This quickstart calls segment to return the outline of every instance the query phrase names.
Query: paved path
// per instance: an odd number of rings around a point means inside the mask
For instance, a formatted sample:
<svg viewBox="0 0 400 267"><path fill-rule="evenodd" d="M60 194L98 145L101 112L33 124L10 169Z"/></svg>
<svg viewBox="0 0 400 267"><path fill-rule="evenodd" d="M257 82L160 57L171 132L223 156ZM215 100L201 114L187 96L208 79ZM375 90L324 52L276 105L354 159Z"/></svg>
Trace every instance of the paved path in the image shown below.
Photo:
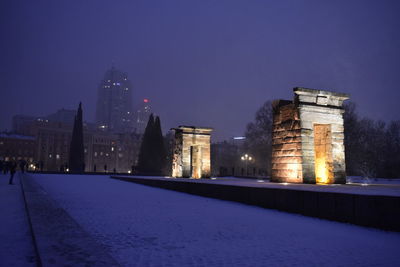
<svg viewBox="0 0 400 267"><path fill-rule="evenodd" d="M17 173L14 178L14 185L9 185L8 183L9 175L0 174L0 266L15 266L22 267L35 266L35 254L30 231L25 209L21 187L20 180L20 173Z"/></svg>
<svg viewBox="0 0 400 267"><path fill-rule="evenodd" d="M105 247L97 242L61 207L32 179L31 175L27 175L22 178L22 184L32 226L32 231L34 235L37 248L43 266L83 266L110 267L119 265L108 253Z"/></svg>

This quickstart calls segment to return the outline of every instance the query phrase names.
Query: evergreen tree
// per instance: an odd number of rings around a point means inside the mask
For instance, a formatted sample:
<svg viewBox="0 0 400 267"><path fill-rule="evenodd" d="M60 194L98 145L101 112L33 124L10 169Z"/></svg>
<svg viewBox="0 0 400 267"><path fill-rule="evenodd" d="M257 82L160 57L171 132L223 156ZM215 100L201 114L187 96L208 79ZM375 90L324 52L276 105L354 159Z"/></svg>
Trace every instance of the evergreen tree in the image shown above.
<svg viewBox="0 0 400 267"><path fill-rule="evenodd" d="M164 139L162 133L160 118L157 116L155 120L153 135L154 133L154 152L153 150L154 156L154 170L156 174L160 174L160 175L164 174L165 167L166 163L166 152L164 144Z"/></svg>
<svg viewBox="0 0 400 267"><path fill-rule="evenodd" d="M152 166L151 157L153 149L152 139L154 126L154 118L153 114L151 114L148 121L142 140L139 153L138 160L138 171L143 174L152 172Z"/></svg>
<svg viewBox="0 0 400 267"><path fill-rule="evenodd" d="M139 153L138 165L138 169L139 173L145 174L156 175L163 175L166 163L166 154L162 132L161 127L160 118L158 117L154 118L153 114L151 114L144 133Z"/></svg>
<svg viewBox="0 0 400 267"><path fill-rule="evenodd" d="M83 129L82 110L82 106L80 102L79 104L78 111L75 117L71 141L70 145L69 162L68 164L71 172L79 173L84 171L84 156L83 133Z"/></svg>

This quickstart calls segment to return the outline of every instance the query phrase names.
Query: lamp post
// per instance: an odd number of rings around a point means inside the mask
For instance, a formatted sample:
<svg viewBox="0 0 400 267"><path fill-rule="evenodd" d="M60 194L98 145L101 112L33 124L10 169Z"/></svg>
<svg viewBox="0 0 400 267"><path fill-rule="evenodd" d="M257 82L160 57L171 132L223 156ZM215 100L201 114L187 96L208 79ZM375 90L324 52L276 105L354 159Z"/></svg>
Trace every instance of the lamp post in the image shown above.
<svg viewBox="0 0 400 267"><path fill-rule="evenodd" d="M245 155L241 157L241 160L245 162L245 165L246 175L248 175L248 162L253 160L253 158L247 154L245 154Z"/></svg>

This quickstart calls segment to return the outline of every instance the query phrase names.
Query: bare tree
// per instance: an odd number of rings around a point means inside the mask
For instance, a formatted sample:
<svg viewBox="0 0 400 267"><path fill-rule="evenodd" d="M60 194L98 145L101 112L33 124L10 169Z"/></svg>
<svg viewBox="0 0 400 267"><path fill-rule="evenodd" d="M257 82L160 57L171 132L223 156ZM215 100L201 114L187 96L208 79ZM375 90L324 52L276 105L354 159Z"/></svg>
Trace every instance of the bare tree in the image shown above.
<svg viewBox="0 0 400 267"><path fill-rule="evenodd" d="M245 135L246 137L245 148L248 152L248 153L253 155L255 159L254 165L259 169L264 171L269 175L271 163L272 132L273 113L272 112L272 101L266 101L258 110L255 115L255 120L247 125Z"/></svg>

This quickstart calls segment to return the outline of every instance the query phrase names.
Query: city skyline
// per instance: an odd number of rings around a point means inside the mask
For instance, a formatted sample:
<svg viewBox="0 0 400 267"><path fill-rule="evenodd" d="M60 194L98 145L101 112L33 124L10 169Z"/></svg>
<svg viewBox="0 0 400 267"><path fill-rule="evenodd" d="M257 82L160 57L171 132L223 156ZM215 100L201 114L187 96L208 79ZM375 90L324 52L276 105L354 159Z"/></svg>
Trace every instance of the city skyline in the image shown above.
<svg viewBox="0 0 400 267"><path fill-rule="evenodd" d="M395 1L348 1L344 2L298 1L245 2L241 1L203 1L199 3L188 1L147 1L111 3L107 1L56 3L49 1L34 3L27 1L8 1L1 4L1 33L6 37L0 45L2 49L1 77L3 82L0 97L5 101L0 110L0 130L10 129L12 116L18 114L45 115L61 108L72 109L82 100L85 121L95 122L96 89L105 71L113 64L128 73L134 88L133 97L136 107L143 98L151 99L154 110L161 119L164 134L171 128L181 125L195 125L215 128L213 140L220 140L243 135L247 123L251 122L257 109L267 100L291 99L291 89L297 86L322 89L348 93L362 116L389 121L399 118L397 107L400 55L399 51L400 37L397 30L400 25L397 15L399 4Z"/></svg>
<svg viewBox="0 0 400 267"><path fill-rule="evenodd" d="M107 70L98 88L96 108L96 124L101 129L112 132L133 132L134 128L134 119L132 101L132 86L127 74L119 70L113 66Z"/></svg>

